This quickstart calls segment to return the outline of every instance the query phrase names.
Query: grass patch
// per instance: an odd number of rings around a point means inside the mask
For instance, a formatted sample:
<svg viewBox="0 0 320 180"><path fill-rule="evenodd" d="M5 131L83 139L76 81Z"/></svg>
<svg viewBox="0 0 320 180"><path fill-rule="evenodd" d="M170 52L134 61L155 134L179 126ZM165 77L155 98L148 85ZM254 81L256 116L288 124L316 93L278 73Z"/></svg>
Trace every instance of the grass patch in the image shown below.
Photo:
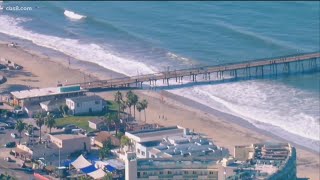
<svg viewBox="0 0 320 180"><path fill-rule="evenodd" d="M100 113L102 114L83 116L70 116L56 119L56 126L58 127L62 127L69 124L73 124L79 127L88 131L88 132L93 130L90 127L89 129L88 121L92 119L94 119L100 116L104 116L104 113ZM107 106L108 112L117 112L118 110L119 105L116 102L112 101L107 101Z"/></svg>
<svg viewBox="0 0 320 180"><path fill-rule="evenodd" d="M89 128L88 121L97 117L98 116L67 116L69 117L65 117L56 119L56 126L58 127L62 127L69 124L73 124L88 131L93 131L91 130L93 129Z"/></svg>

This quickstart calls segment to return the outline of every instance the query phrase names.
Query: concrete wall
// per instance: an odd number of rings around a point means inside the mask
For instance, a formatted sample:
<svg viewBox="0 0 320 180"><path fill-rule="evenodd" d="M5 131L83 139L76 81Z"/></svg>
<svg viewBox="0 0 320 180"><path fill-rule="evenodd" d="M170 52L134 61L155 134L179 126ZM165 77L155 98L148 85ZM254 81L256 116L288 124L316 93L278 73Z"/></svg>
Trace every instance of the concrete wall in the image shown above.
<svg viewBox="0 0 320 180"><path fill-rule="evenodd" d="M64 154L65 153L71 153L76 151L83 150L84 148L84 144L85 142L86 146L87 151L91 151L90 138L85 136L81 136L76 138L68 139L59 139L59 137L56 137L51 135L50 137L51 141L59 147L60 147Z"/></svg>
<svg viewBox="0 0 320 180"><path fill-rule="evenodd" d="M136 143L135 146L136 152L136 156L139 158L145 158L149 157L149 151L147 147L145 147L138 143Z"/></svg>

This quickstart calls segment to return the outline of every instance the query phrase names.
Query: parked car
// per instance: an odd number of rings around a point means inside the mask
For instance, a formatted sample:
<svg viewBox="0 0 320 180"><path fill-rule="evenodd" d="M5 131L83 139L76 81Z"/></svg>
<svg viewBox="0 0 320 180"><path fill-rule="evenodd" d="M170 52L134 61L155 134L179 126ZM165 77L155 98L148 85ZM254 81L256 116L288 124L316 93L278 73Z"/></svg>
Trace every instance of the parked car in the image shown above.
<svg viewBox="0 0 320 180"><path fill-rule="evenodd" d="M77 127L77 126L73 124L70 124L65 126L64 125L63 130L73 129L76 129Z"/></svg>
<svg viewBox="0 0 320 180"><path fill-rule="evenodd" d="M13 138L17 138L19 136L15 133L11 133L11 137Z"/></svg>
<svg viewBox="0 0 320 180"><path fill-rule="evenodd" d="M74 129L77 129L77 126L73 124L69 124L71 125L67 125L63 127L63 131L66 133L72 133L73 128Z"/></svg>
<svg viewBox="0 0 320 180"><path fill-rule="evenodd" d="M0 132L5 130L5 127L0 127Z"/></svg>
<svg viewBox="0 0 320 180"><path fill-rule="evenodd" d="M16 146L16 142L9 142L4 145L6 148L12 148Z"/></svg>
<svg viewBox="0 0 320 180"><path fill-rule="evenodd" d="M23 169L26 173L31 174L35 171L31 168L29 167L23 167Z"/></svg>
<svg viewBox="0 0 320 180"><path fill-rule="evenodd" d="M13 160L9 157L5 157L4 160L8 162L14 162L14 160Z"/></svg>
<svg viewBox="0 0 320 180"><path fill-rule="evenodd" d="M88 132L84 134L87 136L95 136L95 133L93 132Z"/></svg>
<svg viewBox="0 0 320 180"><path fill-rule="evenodd" d="M81 129L72 129L71 132L73 134L78 134L84 131Z"/></svg>
<svg viewBox="0 0 320 180"><path fill-rule="evenodd" d="M15 128L15 124L13 123L5 123L5 128L8 129L14 129Z"/></svg>
<svg viewBox="0 0 320 180"><path fill-rule="evenodd" d="M27 136L31 136L32 134L33 133L29 134L28 130L27 132L23 133Z"/></svg>

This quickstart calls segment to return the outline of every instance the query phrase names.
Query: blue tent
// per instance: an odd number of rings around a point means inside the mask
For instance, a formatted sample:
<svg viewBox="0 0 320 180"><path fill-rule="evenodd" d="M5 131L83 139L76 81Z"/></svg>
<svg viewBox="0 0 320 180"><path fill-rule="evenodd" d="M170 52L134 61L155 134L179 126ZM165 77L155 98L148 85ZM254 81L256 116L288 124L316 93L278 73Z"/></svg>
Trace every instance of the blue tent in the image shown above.
<svg viewBox="0 0 320 180"><path fill-rule="evenodd" d="M96 169L94 165L91 165L86 167L81 169L82 172L86 174L93 172L97 170L97 167Z"/></svg>
<svg viewBox="0 0 320 180"><path fill-rule="evenodd" d="M116 171L116 168L110 165L106 165L105 168L108 170L106 171L112 172Z"/></svg>
<svg viewBox="0 0 320 180"><path fill-rule="evenodd" d="M66 167L67 167L71 166L69 165L74 161L69 160L65 161L63 165Z"/></svg>
<svg viewBox="0 0 320 180"><path fill-rule="evenodd" d="M91 162L99 161L99 157L98 156L93 154L88 154L90 155L87 155L86 159Z"/></svg>

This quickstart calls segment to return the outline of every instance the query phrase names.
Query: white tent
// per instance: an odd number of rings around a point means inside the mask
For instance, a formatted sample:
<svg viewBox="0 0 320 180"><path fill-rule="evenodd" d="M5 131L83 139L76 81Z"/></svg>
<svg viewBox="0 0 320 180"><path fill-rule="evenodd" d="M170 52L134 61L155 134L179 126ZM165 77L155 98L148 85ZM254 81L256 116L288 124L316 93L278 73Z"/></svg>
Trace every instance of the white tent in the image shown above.
<svg viewBox="0 0 320 180"><path fill-rule="evenodd" d="M87 174L88 175L92 177L94 179L99 179L103 178L106 174L102 169L99 169L97 170Z"/></svg>
<svg viewBox="0 0 320 180"><path fill-rule="evenodd" d="M91 165L93 165L82 156L84 155L80 155L76 160L71 163L76 169L81 169L89 166Z"/></svg>

